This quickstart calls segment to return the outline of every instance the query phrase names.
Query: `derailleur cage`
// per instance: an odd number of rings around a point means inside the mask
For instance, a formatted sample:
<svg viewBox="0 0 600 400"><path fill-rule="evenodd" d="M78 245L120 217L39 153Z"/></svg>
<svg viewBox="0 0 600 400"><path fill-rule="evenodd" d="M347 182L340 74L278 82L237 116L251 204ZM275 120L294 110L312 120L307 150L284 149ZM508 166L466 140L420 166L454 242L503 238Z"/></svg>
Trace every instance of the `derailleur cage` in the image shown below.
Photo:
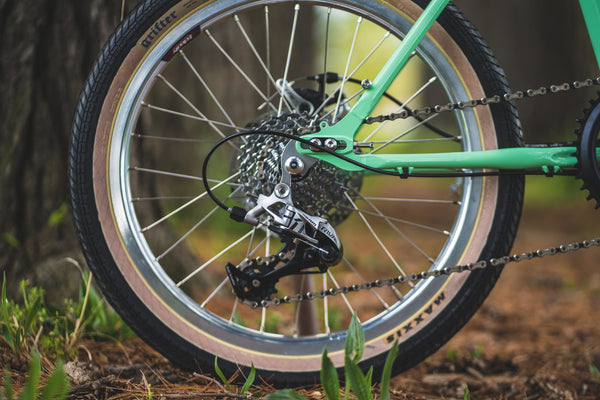
<svg viewBox="0 0 600 400"><path fill-rule="evenodd" d="M307 214L286 202L274 200L274 195L268 197L261 195L258 200L259 205L264 205L260 208L270 214L271 223L267 228L277 234L284 244L278 253L264 258L260 257L245 260L237 266L230 263L226 264L226 270L234 291L238 298L254 302L259 302L270 299L271 294L276 293L275 284L283 277L291 275L299 275L326 272L329 267L335 265L341 260L343 253L343 247L333 227L325 219ZM252 214L248 220L255 221L259 213L257 207L248 214ZM282 266L276 267L281 262L285 262Z"/></svg>

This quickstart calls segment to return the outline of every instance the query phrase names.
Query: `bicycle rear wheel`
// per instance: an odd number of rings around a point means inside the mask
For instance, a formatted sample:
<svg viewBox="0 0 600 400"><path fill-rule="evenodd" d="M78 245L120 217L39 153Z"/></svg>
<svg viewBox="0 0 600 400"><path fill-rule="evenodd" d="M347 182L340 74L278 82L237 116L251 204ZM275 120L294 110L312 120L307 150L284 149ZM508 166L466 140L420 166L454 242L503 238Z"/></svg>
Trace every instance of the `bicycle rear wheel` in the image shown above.
<svg viewBox="0 0 600 400"><path fill-rule="evenodd" d="M226 375L253 364L261 376L277 384L302 384L318 380L322 348L326 345L336 367L342 367L345 330L353 312L361 320L367 341L363 365L374 365L377 377L393 341L398 338L401 348L394 372L409 368L437 349L462 327L483 301L499 276L500 269L469 272L301 303L257 310L242 305L232 292L224 269L226 263L275 253L281 245L275 233L232 221L207 197L200 178L205 155L221 138L260 125L283 131L289 126L307 127L313 121L338 122L360 94L360 81L371 79L421 13L426 1L335 0L326 3L313 1L213 1L166 0L143 2L117 29L103 49L82 92L74 119L69 168L75 224L89 265L107 298L138 335L179 366L211 371L216 354ZM524 179L514 176L416 180L341 171L319 162L305 178L294 183L294 198L305 212L329 219L342 241L345 253L341 263L318 277L289 278L278 283L278 295L335 287L473 262L506 254L513 244L521 208ZM448 6L389 90L376 113L491 96L508 90L503 73L479 34L454 6ZM381 152L477 151L522 145L516 109L508 103L441 114L428 121L412 119L363 128L358 139ZM218 197L226 203L251 208L256 194L268 194L277 180L283 143L277 138L233 140L219 149L209 165L209 179Z"/></svg>

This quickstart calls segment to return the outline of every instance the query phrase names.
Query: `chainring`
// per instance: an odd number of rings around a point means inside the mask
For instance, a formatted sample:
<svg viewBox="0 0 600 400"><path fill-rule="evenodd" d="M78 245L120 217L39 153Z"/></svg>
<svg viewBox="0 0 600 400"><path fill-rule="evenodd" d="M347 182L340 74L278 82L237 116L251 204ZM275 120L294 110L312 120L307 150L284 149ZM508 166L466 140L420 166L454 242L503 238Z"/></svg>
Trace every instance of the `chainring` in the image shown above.
<svg viewBox="0 0 600 400"><path fill-rule="evenodd" d="M574 131L577 136L577 148L576 155L578 162L579 173L578 178L583 180L582 190L587 190L589 193L587 200L596 200L595 209L600 208L600 171L597 158L597 150L600 133L600 92L597 92L598 98L589 101L590 107L583 110L584 114L583 118L577 120L580 124L580 128Z"/></svg>

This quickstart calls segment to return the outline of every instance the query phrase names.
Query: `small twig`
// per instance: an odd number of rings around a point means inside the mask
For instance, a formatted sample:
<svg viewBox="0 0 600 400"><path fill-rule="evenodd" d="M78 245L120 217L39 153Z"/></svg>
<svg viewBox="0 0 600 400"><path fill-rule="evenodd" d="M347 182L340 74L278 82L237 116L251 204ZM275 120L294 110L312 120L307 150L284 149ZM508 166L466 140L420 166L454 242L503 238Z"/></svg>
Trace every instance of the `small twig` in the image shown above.
<svg viewBox="0 0 600 400"><path fill-rule="evenodd" d="M171 398L184 398L192 396L200 398L219 398L248 399L257 399L250 395L246 395L231 393L230 392L226 393L210 392L206 393L196 392L188 392L170 391L160 392L156 391L155 395L160 396Z"/></svg>
<svg viewBox="0 0 600 400"><path fill-rule="evenodd" d="M213 378L208 376L199 374L195 372L193 374L194 377L197 377L215 384L216 385L222 390L226 393L233 394L233 393L226 389L220 382Z"/></svg>

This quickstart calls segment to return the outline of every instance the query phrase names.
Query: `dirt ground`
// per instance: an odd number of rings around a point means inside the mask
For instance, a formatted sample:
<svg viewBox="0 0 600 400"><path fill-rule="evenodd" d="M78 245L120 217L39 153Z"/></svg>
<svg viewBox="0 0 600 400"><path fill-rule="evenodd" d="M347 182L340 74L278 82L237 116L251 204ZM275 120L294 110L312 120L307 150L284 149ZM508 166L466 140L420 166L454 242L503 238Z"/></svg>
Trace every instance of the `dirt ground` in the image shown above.
<svg viewBox="0 0 600 400"><path fill-rule="evenodd" d="M418 366L394 378L392 382L392 399L463 399L466 386L472 399L600 399L600 261L600 248L596 248L507 266L495 289L471 321L444 347ZM211 377L181 372L137 338L122 344L83 342L80 358L85 362L68 364L72 385L71 399L125 399L138 398L157 399L215 397L247 398L247 396L235 395ZM514 251L518 253L600 236L600 210L594 210L592 203L582 201L571 206L542 211L530 206L525 209ZM303 394L312 399L324 399L320 387L301 388ZM262 396L274 390L267 384L256 385L254 392Z"/></svg>

